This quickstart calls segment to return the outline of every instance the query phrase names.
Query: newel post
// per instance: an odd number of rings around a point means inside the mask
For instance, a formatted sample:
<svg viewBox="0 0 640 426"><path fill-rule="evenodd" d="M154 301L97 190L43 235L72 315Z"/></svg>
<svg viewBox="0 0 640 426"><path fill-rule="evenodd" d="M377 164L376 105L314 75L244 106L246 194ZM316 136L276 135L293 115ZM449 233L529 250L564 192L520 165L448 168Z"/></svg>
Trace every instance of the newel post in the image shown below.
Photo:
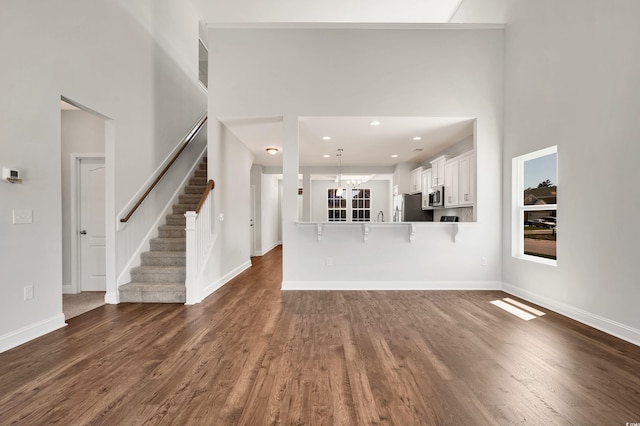
<svg viewBox="0 0 640 426"><path fill-rule="evenodd" d="M197 246L196 225L197 213L194 211L188 211L185 213L186 223L186 278L185 282L186 292L186 300L185 304L189 305L198 303L199 302L197 294L198 294L196 279L198 270L197 259Z"/></svg>

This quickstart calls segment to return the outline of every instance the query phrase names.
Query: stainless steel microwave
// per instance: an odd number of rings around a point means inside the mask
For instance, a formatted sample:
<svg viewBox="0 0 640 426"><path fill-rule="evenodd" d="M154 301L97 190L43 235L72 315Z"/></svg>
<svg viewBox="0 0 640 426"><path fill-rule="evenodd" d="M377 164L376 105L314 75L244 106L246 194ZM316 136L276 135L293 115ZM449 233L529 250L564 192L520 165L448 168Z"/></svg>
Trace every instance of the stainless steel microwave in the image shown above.
<svg viewBox="0 0 640 426"><path fill-rule="evenodd" d="M433 187L431 193L429 193L429 206L434 207L444 207L444 202L445 198L444 191L444 185L438 185Z"/></svg>

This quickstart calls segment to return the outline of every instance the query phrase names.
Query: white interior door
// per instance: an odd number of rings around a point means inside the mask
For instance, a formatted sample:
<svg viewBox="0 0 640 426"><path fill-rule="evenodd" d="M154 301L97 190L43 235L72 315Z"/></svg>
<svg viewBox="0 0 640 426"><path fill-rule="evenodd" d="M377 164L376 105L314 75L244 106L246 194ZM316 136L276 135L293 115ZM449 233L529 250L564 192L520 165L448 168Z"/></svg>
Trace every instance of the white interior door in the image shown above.
<svg viewBox="0 0 640 426"><path fill-rule="evenodd" d="M87 158L80 161L79 227L80 247L80 291L106 291L105 242L105 166L103 158Z"/></svg>

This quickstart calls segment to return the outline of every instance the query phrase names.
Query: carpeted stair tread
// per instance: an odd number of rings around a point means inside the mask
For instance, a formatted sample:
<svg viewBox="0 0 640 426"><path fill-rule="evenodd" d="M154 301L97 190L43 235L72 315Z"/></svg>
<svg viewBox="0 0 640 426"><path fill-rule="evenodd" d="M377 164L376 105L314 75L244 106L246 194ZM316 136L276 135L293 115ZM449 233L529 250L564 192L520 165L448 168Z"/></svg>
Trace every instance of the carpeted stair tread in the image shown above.
<svg viewBox="0 0 640 426"><path fill-rule="evenodd" d="M184 227L186 224L186 219L184 215L185 214L170 214L166 216L165 215L166 224L169 225L180 225Z"/></svg>
<svg viewBox="0 0 640 426"><path fill-rule="evenodd" d="M134 267L131 271L131 279L135 282L154 282L158 283L171 282L184 282L186 275L186 270L185 266L166 266L144 265L142 266Z"/></svg>
<svg viewBox="0 0 640 426"><path fill-rule="evenodd" d="M189 194L198 194L202 195L204 192L206 188L206 184L204 185L189 185L184 188L184 193Z"/></svg>
<svg viewBox="0 0 640 426"><path fill-rule="evenodd" d="M158 238L185 238L186 234L185 225L162 225L158 227Z"/></svg>
<svg viewBox="0 0 640 426"><path fill-rule="evenodd" d="M180 205L181 204L198 204L202 196L202 194L182 194L184 195L180 195L178 200Z"/></svg>
<svg viewBox="0 0 640 426"><path fill-rule="evenodd" d="M195 211L197 207L197 203L193 203L195 204L175 204L172 206L172 210L174 214L178 214L182 213L183 214L188 211Z"/></svg>
<svg viewBox="0 0 640 426"><path fill-rule="evenodd" d="M186 238L166 238L158 237L150 240L150 245L151 251L186 251Z"/></svg>
<svg viewBox="0 0 640 426"><path fill-rule="evenodd" d="M150 251L141 254L141 262L142 266L186 266L186 251Z"/></svg>
<svg viewBox="0 0 640 426"><path fill-rule="evenodd" d="M127 303L135 302L150 303L184 303L186 300L186 290L184 282L171 283L171 282L156 283L142 282L130 282L119 287L120 298L120 302Z"/></svg>

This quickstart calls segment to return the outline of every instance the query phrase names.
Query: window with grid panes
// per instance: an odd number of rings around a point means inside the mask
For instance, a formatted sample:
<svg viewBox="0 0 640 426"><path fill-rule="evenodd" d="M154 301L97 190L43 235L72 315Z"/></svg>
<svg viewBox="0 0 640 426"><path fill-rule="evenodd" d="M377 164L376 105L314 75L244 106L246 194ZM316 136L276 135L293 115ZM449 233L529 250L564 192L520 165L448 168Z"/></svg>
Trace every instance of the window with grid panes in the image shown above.
<svg viewBox="0 0 640 426"><path fill-rule="evenodd" d="M347 200L342 196L347 194L344 192L339 196L337 195L338 189L336 188L332 188L327 190L327 204L328 202L327 210L327 220L330 222L347 222Z"/></svg>
<svg viewBox="0 0 640 426"><path fill-rule="evenodd" d="M352 222L371 222L371 189L353 189L352 192L352 203L351 201L352 210L351 214Z"/></svg>

